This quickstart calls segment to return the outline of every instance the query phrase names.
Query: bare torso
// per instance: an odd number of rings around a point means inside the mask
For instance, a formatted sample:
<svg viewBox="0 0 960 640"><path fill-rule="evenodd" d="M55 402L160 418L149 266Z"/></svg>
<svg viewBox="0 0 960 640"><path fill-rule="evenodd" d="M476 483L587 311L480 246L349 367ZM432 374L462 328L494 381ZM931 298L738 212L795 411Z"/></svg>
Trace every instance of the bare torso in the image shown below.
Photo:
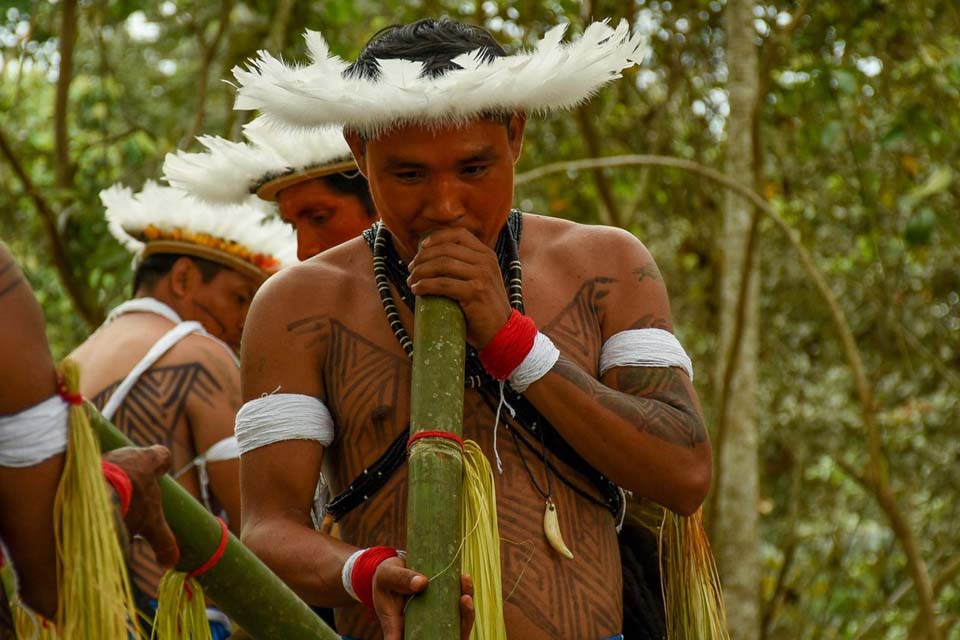
<svg viewBox="0 0 960 640"><path fill-rule="evenodd" d="M113 417L113 423L138 446L162 444L172 451L174 473L188 465L202 451L209 447L216 435L196 434L190 422L205 408L211 413L223 413L223 404L239 406L238 374L223 346L204 336L189 335L172 348L141 376ZM71 355L81 366L81 392L102 409L122 381L160 337L174 326L170 321L151 313L130 313L122 316L93 335ZM163 571L156 563L152 549L144 541L134 539L129 563L137 588L147 596L154 597ZM199 478L196 469L191 469L177 479L184 488L199 499L201 495Z"/></svg>
<svg viewBox="0 0 960 640"><path fill-rule="evenodd" d="M542 526L545 502L532 480L543 490L548 484L543 461L524 449L523 454L534 478L529 477L513 440L501 425L498 447L504 474L496 476L507 631L514 638L580 638L594 640L619 633L622 616L621 572L614 520L609 511L582 498L555 477L551 478L552 496L557 505L564 538L574 554L574 560L562 559L546 542ZM302 278L310 278L311 269L336 272L334 292L326 290L312 312L309 304L298 304L285 329L320 363L325 399L336 424L336 439L324 454L333 491L342 490L368 467L409 424L410 363L388 325L373 281L371 253L360 238L299 267ZM596 377L602 337L600 303L613 280L593 271L567 247L573 248L574 224L526 215L520 252L524 273L524 301L527 312L568 358ZM405 466L376 494L341 520L342 539L358 546L384 545L405 546L406 474ZM494 413L475 391L466 392L464 435L477 441L492 462ZM358 638L376 638L381 633L359 604L338 611L339 632ZM551 459L576 485L599 498L587 480L555 459ZM399 303L403 324L412 335L413 315Z"/></svg>

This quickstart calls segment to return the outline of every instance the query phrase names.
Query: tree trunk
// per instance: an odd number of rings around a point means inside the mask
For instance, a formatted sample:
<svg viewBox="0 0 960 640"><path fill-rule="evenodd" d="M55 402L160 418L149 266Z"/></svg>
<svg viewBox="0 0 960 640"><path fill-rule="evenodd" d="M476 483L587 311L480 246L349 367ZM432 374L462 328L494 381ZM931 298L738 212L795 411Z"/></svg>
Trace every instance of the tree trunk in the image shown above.
<svg viewBox="0 0 960 640"><path fill-rule="evenodd" d="M724 427L716 436L717 479L714 486L716 511L711 514L715 548L725 595L729 627L739 639L752 640L758 638L760 626L760 578L758 520L758 442L755 414L756 365L758 342L756 261L749 246L753 208L746 200L727 192L724 204L724 226L721 245L723 259L720 287L720 345L716 379L719 393L726 394L714 404L725 412L716 419ZM754 172L753 123L757 89L757 55L752 24L752 3L745 0L729 0L726 10L728 86L730 112L727 125L726 174L748 188L752 187ZM740 307L740 287L745 280L748 285ZM744 268L753 272L754 277L744 278ZM734 362L731 373L726 373L730 359ZM730 385L721 384L726 378Z"/></svg>

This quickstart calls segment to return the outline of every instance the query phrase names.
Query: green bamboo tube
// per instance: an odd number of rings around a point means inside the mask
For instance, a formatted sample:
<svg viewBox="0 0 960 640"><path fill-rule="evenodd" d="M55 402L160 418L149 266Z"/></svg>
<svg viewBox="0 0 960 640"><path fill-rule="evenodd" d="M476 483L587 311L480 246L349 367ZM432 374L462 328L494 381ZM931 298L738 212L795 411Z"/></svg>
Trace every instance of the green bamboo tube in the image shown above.
<svg viewBox="0 0 960 640"><path fill-rule="evenodd" d="M455 640L459 638L460 557L459 550L461 542L460 514L463 471L462 455L458 444L447 439L425 437L411 445L408 459L407 566L431 578L428 588L409 602L405 617L405 640ZM446 431L462 436L463 424L463 384L465 357L465 323L463 313L455 301L438 297L418 297L416 305L411 400L411 435L424 431Z"/></svg>
<svg viewBox="0 0 960 640"><path fill-rule="evenodd" d="M230 533L224 554L214 567L197 578L207 596L252 637L261 640L280 638L295 640L340 640L340 636L326 625L310 608L243 544ZM203 564L218 548L222 533L220 524L205 508L168 475L159 479L165 517L176 537L181 555L177 570L189 571ZM86 406L103 451L135 445L120 432L88 402Z"/></svg>

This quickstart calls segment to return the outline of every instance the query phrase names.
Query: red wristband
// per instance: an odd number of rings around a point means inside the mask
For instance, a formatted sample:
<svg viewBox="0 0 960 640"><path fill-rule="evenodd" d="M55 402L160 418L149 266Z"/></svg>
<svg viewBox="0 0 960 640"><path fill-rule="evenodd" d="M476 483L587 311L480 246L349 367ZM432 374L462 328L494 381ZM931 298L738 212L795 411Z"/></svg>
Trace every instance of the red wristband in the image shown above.
<svg viewBox="0 0 960 640"><path fill-rule="evenodd" d="M132 497L133 489L130 478L122 468L113 463L105 461L101 461L102 472L105 479L112 487L117 494L120 504L121 516L125 517L129 510Z"/></svg>
<svg viewBox="0 0 960 640"><path fill-rule="evenodd" d="M387 559L398 556L397 548L379 546L366 549L355 561L351 574L351 585L359 601L372 611L374 610L373 595L373 581L375 572L378 566Z"/></svg>
<svg viewBox="0 0 960 640"><path fill-rule="evenodd" d="M509 318L493 338L479 353L480 360L488 373L498 380L506 380L510 375L523 361L532 349L538 332L536 325L532 319L513 309Z"/></svg>

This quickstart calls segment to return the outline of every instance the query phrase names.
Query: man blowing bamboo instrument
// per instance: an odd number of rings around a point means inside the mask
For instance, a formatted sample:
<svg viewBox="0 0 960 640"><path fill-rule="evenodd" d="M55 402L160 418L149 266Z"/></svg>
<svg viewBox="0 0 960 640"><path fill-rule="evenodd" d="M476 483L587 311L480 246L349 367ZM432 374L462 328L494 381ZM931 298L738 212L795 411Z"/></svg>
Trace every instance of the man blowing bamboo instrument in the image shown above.
<svg viewBox="0 0 960 640"><path fill-rule="evenodd" d="M241 87L237 108L258 108L269 119L301 128L341 122L360 171L366 176L381 220L368 233L273 277L256 296L244 331L242 364L244 406L238 415L245 542L310 603L338 607L338 629L348 638L402 638L404 599L427 588L428 577L407 569L395 549L404 546L406 483L404 463L408 430L414 296L444 296L457 301L465 314L468 346L464 430L496 464L506 628L510 638L619 638L623 613L617 529L626 489L684 515L697 511L709 487L710 449L693 383L691 362L672 333L668 297L654 259L628 232L526 214L512 208L514 166L520 155L527 113L575 106L636 61L641 40L625 26L590 25L578 41L562 44L563 28L551 30L533 52L508 56L487 31L451 21L423 21L378 32L349 67L331 54L319 34L307 32L313 63L293 70L264 53L249 70L234 70ZM341 523L342 542L313 530L311 510L321 463L337 496L326 506ZM379 630L360 602L376 611Z"/></svg>
<svg viewBox="0 0 960 640"><path fill-rule="evenodd" d="M118 185L101 192L111 232L135 255L134 297L112 311L103 325L69 356L83 368L82 391L122 432L139 445L162 444L172 451L172 474L186 490L239 531L240 517L238 450L233 434L235 414L240 405L239 371L235 354L251 299L262 282L286 263L295 262L293 236L279 221L267 219L265 209L248 204L218 208L199 203L180 190L148 182L138 195ZM162 570L149 547L134 540L129 562L141 610L152 615ZM221 627L230 629L226 616L210 611Z"/></svg>

